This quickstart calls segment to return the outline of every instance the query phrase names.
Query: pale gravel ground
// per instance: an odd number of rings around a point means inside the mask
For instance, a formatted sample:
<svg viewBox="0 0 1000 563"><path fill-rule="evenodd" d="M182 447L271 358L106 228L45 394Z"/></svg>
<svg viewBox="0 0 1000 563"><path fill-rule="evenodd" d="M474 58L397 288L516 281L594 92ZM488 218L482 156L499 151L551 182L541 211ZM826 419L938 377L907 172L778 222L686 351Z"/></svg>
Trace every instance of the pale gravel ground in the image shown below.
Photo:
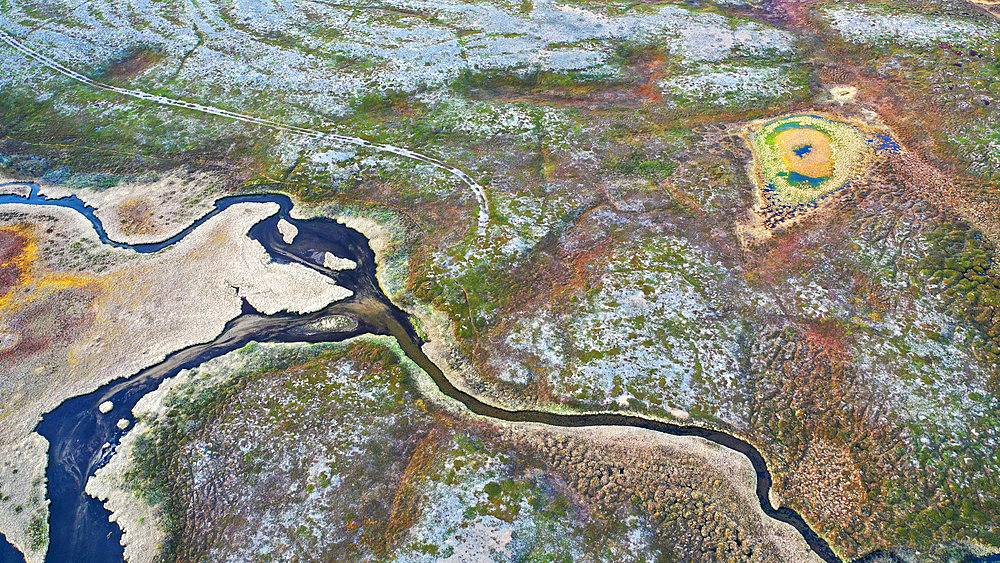
<svg viewBox="0 0 1000 563"><path fill-rule="evenodd" d="M287 244L293 244L299 230L291 223L284 219L280 219L277 225L277 228L282 237L283 241Z"/></svg>
<svg viewBox="0 0 1000 563"><path fill-rule="evenodd" d="M31 543L24 529L31 517L40 513L48 514L48 501L45 497L48 442L38 434L30 433L19 437L15 440L0 445L4 460L0 465L0 491L9 499L0 505L0 530L6 537L8 541L25 555L26 563L44 563L44 550L32 551L26 547ZM23 506L24 510L18 514L12 509L16 506Z"/></svg>
<svg viewBox="0 0 1000 563"><path fill-rule="evenodd" d="M50 411L68 397L89 392L108 381L133 374L162 360L168 353L193 344L209 341L221 332L226 322L239 314L242 296L265 314L285 310L308 313L351 294L347 289L332 284L327 277L299 265L270 263L264 248L244 235L251 226L278 211L277 204L242 204L233 206L206 222L176 245L157 254L136 257L130 250L108 249L120 265L107 274L97 277L100 294L92 304L96 327L78 335L65 349L53 350L49 357L9 366L12 371L0 379L0 392L5 398L0 407L0 451L9 456L21 451L33 461L22 464L26 468L45 465L45 440L31 432L42 413ZM31 495L44 499L43 483L33 484L38 472L23 470L14 475L7 466L0 471L4 492L17 501L0 504L0 530L15 546L27 546L25 528L33 510L13 511L18 502L27 506ZM17 213L34 221L48 216L70 240L85 240L100 246L89 223L73 210L16 204L3 206L3 211ZM37 561L40 554L28 554L29 561Z"/></svg>
<svg viewBox="0 0 1000 563"><path fill-rule="evenodd" d="M345 258L338 257L329 252L325 252L323 266L328 269L333 270L349 270L354 269L358 266L355 261Z"/></svg>
<svg viewBox="0 0 1000 563"><path fill-rule="evenodd" d="M163 241L177 234L197 219L214 209L214 198L212 194L217 192L218 179L207 173L175 169L153 180L123 182L113 187L99 191L86 188L80 189L39 181L39 192L44 196L56 198L72 195L76 195L88 205L96 209L95 214L101 221L109 237L113 240L130 244L153 243ZM157 215L152 221L153 231L145 234L127 234L122 231L122 222L119 213L122 204L132 201L146 202Z"/></svg>
<svg viewBox="0 0 1000 563"><path fill-rule="evenodd" d="M16 179L0 174L0 195L18 195L24 197L28 197L30 194L30 188Z"/></svg>

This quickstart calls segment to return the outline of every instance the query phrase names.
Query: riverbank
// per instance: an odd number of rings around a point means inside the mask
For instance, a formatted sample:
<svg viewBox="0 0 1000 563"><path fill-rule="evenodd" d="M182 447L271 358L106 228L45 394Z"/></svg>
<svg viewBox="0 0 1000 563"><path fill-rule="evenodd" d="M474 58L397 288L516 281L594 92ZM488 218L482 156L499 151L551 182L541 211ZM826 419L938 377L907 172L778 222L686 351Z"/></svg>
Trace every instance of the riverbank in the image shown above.
<svg viewBox="0 0 1000 563"><path fill-rule="evenodd" d="M177 235L199 218L212 211L223 181L207 173L190 171L182 168L144 178L122 179L109 187L103 186L98 189L83 186L74 187L67 184L39 181L40 193L44 196L55 199L71 196L79 197L85 204L95 209L95 214L112 240L132 245L160 242Z"/></svg>
<svg viewBox="0 0 1000 563"><path fill-rule="evenodd" d="M764 457L746 438L698 425L690 426L681 423L688 417L666 420L626 411L602 412L577 412L567 409L548 409L545 405L523 402L515 404L497 403L493 393L483 398L481 385L471 364L463 361L463 356L448 344L453 338L453 329L446 315L422 303L407 291L405 282L407 269L406 235L400 228L393 229L390 222L380 222L354 213L340 214L337 220L349 222L369 239L379 265L390 259L395 266L388 275L384 267L379 268L379 282L393 289L388 295L393 302L412 316L414 325L424 341L420 347L406 342L406 332L401 327L393 331L408 357L419 365L431 380L420 385L421 393L429 397L435 397L438 404L461 416L469 417L469 411L492 423L511 422L514 426L541 421L556 429L606 424L610 426L655 429L648 435L653 441L676 437L683 443L689 437L699 437L685 443L697 451L703 444L710 449L722 447L743 461L757 474L750 482L756 485L741 489L740 497L777 526L774 538L786 553L799 553L805 544L810 555L826 561L841 561L829 545L815 533L799 514L779 504ZM731 459L726 465L731 476L738 473ZM798 532L797 540L788 538L788 528ZM704 436L714 436L718 443L704 440Z"/></svg>
<svg viewBox="0 0 1000 563"><path fill-rule="evenodd" d="M3 449L11 456L24 456L25 460L0 466L0 475L13 502L0 505L0 531L25 552L29 561L40 561L45 548L45 440L30 432L41 416L70 397L86 393L109 381L127 377L161 361L170 352L202 342L210 341L221 333L226 322L240 314L244 300L271 314L286 309L300 312L315 311L352 293L302 265L276 264L267 259L263 247L244 236L251 226L279 211L276 203L250 203L230 206L195 229L175 245L158 254L143 256L101 243L93 227L75 209L5 202L0 208L7 224L22 225L25 273L19 274L23 281L4 298L7 312L17 328L17 344L6 353L5 363L11 368L0 380L0 393L5 399L2 408Z"/></svg>
<svg viewBox="0 0 1000 563"><path fill-rule="evenodd" d="M754 495L755 473L747 458L700 438L678 437L636 428L561 428L546 424L509 422L470 414L458 401L442 393L430 375L404 354L404 348L387 337L360 336L336 345L341 351L355 348L359 344L389 349L405 369L433 413L440 407L451 413L448 420L461 420L502 442L544 460L555 474L563 477L579 500L594 510L614 512L613 505L635 493L650 502L668 490L692 503L700 506L717 497L725 501L711 514L696 513L693 518L725 516L720 522L738 522L737 533L756 560L819 561L793 527L769 519L757 506ZM100 470L88 485L88 491L100 493L116 511L114 518L126 531L124 542L129 563L151 560L148 546L163 535L156 522L159 507L152 507L136 495L135 483L126 482L121 475L136 468L134 440L156 439L149 432L153 427L160 431L174 423L162 418L153 425L153 420L168 407L184 410L191 400L187 397L217 396L246 378L245 366L268 359L271 364L290 354L303 359L289 363L293 372L300 373L299 363L314 365L309 359L317 354L300 345L262 344L232 352L165 381L158 390L145 396L134 411L141 418L133 434L126 438L113 463ZM615 482L633 492L611 498L595 496L593 491L578 487L577 482L590 482L593 472L560 449L542 445L565 442L597 453L624 473ZM188 443L189 454L204 452L189 459L201 474L208 466L219 465L215 450L199 441L218 424L234 424L214 419L211 427L202 427L194 443ZM280 473L282 451L269 453L266 474ZM190 484L199 491L193 498L212 493L213 487L199 479ZM343 366L335 353L326 364L326 371L337 371ZM232 475L230 486L239 488L250 477L239 473ZM318 482L339 482L346 477L334 471ZM268 419L268 408L252 407L253 416ZM285 484L293 497L304 485L296 481ZM676 481L685 484L674 493L662 485ZM312 348L330 353L330 349L321 345ZM409 474L407 480L420 479L417 475ZM367 464L363 459L357 459L353 464ZM313 463L307 458L302 462L307 466ZM228 401L242 402L233 396ZM225 502L238 503L234 497ZM408 464L420 466L419 460Z"/></svg>
<svg viewBox="0 0 1000 563"><path fill-rule="evenodd" d="M532 410L512 411L487 404L453 383L437 365L423 353L419 343L413 340L413 331L405 325L407 320L391 312L388 304L381 301L377 282L370 280L357 287L368 287L375 300L360 308L368 317L363 317L364 325L358 330L370 330L375 326L394 335L403 352L427 374L440 393L449 398L444 402L455 408L455 400L476 415L496 424L537 424L575 429L602 426L630 427L641 429L640 433L652 431L689 441L704 439L723 445L744 455L757 475L756 497L762 514L791 525L807 538L811 547L823 555L827 561L837 560L824 542L815 536L798 515L786 509L776 509L769 504L770 478L765 463L759 452L746 442L724 433L699 427L681 426L629 415L608 413L596 414L563 414ZM246 330L233 323L231 329L236 339L224 335L217 342L194 348L184 354L173 356L169 362L152 365L153 371L121 382L111 390L99 392L60 406L59 412L70 409L49 423L49 417L56 414L47 415L44 430L40 429L45 435L65 440L72 436L52 425L66 416L75 417L78 408L91 409L106 402L119 403L100 424L109 432L116 416L131 418L130 406L139 400L140 396L152 390L164 378L177 373L177 369L199 365L208 359L235 349L250 340L271 339L309 339L308 334L296 333L295 326L311 322L315 319L289 315L277 318L260 318L264 325ZM243 217L229 230L230 238L237 238L239 233L259 231L255 237L258 248L274 256L281 255L291 260L291 263L277 264L259 257L243 261L276 267L299 266L319 275L341 275L334 272L327 272L303 258L314 254L321 247L326 228L331 228L336 223L303 221L296 224L298 233L293 241L306 246L298 248L284 240L284 235L277 230L278 218L271 220L268 224L274 232L265 234L259 227L249 228L277 212L277 203L234 204L207 221L206 225L223 216ZM394 294L398 299L403 286L399 284L401 271L397 268L387 275L384 268L376 269L379 252L384 259L399 260L402 246L398 240L393 241L390 232L380 228L376 222L366 223L355 219L355 224L375 232L376 244L366 243L379 249L374 257L352 256L359 265L358 272L349 271L357 282L362 282L365 276L377 276L395 289ZM110 491L114 484L106 482L108 473L104 473L104 485L99 478L90 490L99 496L107 498L125 520L138 522L139 518L148 517L147 513L142 511L126 514L128 501ZM177 246L190 245L200 250L196 255L204 256L210 242L201 235L207 228L203 226L191 232ZM428 319L426 311L422 311L424 321L420 324L425 328L436 327L431 335L436 342L444 342L447 336L440 320ZM236 295L242 295L256 307L268 309L268 301L263 301L261 295L275 297L273 292L260 293L253 291L243 293L243 287L238 287ZM127 539L134 547L133 552L155 540L155 535L133 532L136 539ZM147 391L132 393L132 403L111 399L122 393L129 393L137 384ZM85 475L89 474L95 462L84 452L84 457L79 459ZM50 457L60 461L63 455L72 453L63 446L53 447ZM94 435L89 428L77 425L64 428L75 431L81 427L88 437ZM446 348L427 347L435 355L444 356ZM59 549L65 552L72 544L61 542ZM286 307L300 312L307 311L309 307ZM744 475L744 500L753 499L745 494L747 481ZM240 317L251 323L254 315ZM421 388L434 394L428 385L422 384ZM97 466L108 460L102 454ZM73 534L79 538L80 531L73 527ZM93 448L101 444L90 438ZM60 528L60 534L66 534L69 530ZM285 329L285 324L291 324L292 330ZM257 216L250 211L258 208ZM740 470L732 470L731 474L736 475ZM66 522L63 526L79 525ZM79 488L83 489L84 483L79 482ZM330 337L316 335L321 339ZM76 490L71 486L66 491ZM68 516L72 511L59 516Z"/></svg>

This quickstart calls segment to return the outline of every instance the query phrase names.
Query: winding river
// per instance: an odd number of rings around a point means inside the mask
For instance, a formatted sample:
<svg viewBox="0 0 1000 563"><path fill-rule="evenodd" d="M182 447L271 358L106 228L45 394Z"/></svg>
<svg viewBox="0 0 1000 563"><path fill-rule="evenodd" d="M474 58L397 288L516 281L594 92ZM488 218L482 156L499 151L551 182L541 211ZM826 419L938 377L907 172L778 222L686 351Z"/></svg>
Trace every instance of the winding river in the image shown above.
<svg viewBox="0 0 1000 563"><path fill-rule="evenodd" d="M765 515L794 527L817 555L827 562L841 561L794 509L773 507L769 495L773 480L762 455L752 444L727 433L698 426L678 425L627 414L558 414L535 410L509 410L486 403L452 385L440 368L427 358L407 314L392 304L377 285L375 256L364 235L330 219L296 220L289 215L293 202L285 195L276 194L236 196L219 199L214 210L169 240L157 244L129 245L109 240L93 210L77 198L48 199L38 194L38 185L30 185L30 196L0 195L0 204L15 203L68 207L76 210L88 219L104 243L141 252L154 252L177 242L208 218L231 205L242 202L277 202L280 212L252 227L248 235L262 244L274 261L299 263L325 275L354 292L354 296L307 315L281 314L263 315L244 302L243 312L229 323L214 341L185 348L129 378L114 381L89 394L69 399L43 417L36 430L50 442L48 470L51 544L45 560L49 562L80 561L122 561L121 530L107 519L110 514L101 503L83 492L87 479L109 460L125 431L115 425L121 418L133 422L132 409L140 398L156 388L164 379L252 342L331 342L366 333L393 335L407 356L424 369L441 391L477 415L510 422L532 422L561 427L622 426L642 428L671 435L700 437L740 453L749 459L757 475L756 496ZM340 332L317 329L317 320L334 315L348 316L357 320L357 326ZM355 270L333 271L322 266L325 252L358 262ZM297 226L299 232L291 244L285 243L276 227L282 218ZM97 406L108 400L114 404L112 412L100 414ZM9 561L0 548L0 561Z"/></svg>

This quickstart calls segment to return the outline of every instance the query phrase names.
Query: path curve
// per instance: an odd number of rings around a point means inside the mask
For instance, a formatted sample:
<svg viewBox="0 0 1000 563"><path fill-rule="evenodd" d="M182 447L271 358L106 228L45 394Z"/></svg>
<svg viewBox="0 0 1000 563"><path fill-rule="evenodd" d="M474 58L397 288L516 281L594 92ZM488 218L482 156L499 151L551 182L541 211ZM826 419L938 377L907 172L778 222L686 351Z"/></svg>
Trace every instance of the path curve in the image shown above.
<svg viewBox="0 0 1000 563"><path fill-rule="evenodd" d="M477 231L479 236L485 236L489 218L489 202L483 187L465 171L442 160L398 146L370 141L362 138L301 127L214 107L153 94L138 90L127 89L96 81L67 67L54 59L25 45L21 40L5 31L0 30L0 40L24 55L65 76L94 88L162 105L197 111L203 113L319 140L330 140L393 154L429 165L449 173L465 185L474 196L478 204L478 214Z"/></svg>

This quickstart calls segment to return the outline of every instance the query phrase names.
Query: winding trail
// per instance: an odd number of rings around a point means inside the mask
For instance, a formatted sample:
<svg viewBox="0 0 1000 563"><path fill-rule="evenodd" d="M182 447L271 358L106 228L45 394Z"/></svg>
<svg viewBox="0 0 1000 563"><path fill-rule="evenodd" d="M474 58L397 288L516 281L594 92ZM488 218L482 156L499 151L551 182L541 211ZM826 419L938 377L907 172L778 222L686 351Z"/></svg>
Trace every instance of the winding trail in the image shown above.
<svg viewBox="0 0 1000 563"><path fill-rule="evenodd" d="M489 220L489 202L483 187L462 169L436 158L404 148L385 143L372 142L362 138L291 125L215 107L119 87L97 81L71 69L50 57L25 45L21 40L5 31L0 30L0 40L24 55L58 73L89 86L109 92L166 106L186 109L272 129L318 140L332 141L371 149L400 156L429 165L444 171L456 178L474 195L479 207L477 227L479 236L485 236Z"/></svg>

